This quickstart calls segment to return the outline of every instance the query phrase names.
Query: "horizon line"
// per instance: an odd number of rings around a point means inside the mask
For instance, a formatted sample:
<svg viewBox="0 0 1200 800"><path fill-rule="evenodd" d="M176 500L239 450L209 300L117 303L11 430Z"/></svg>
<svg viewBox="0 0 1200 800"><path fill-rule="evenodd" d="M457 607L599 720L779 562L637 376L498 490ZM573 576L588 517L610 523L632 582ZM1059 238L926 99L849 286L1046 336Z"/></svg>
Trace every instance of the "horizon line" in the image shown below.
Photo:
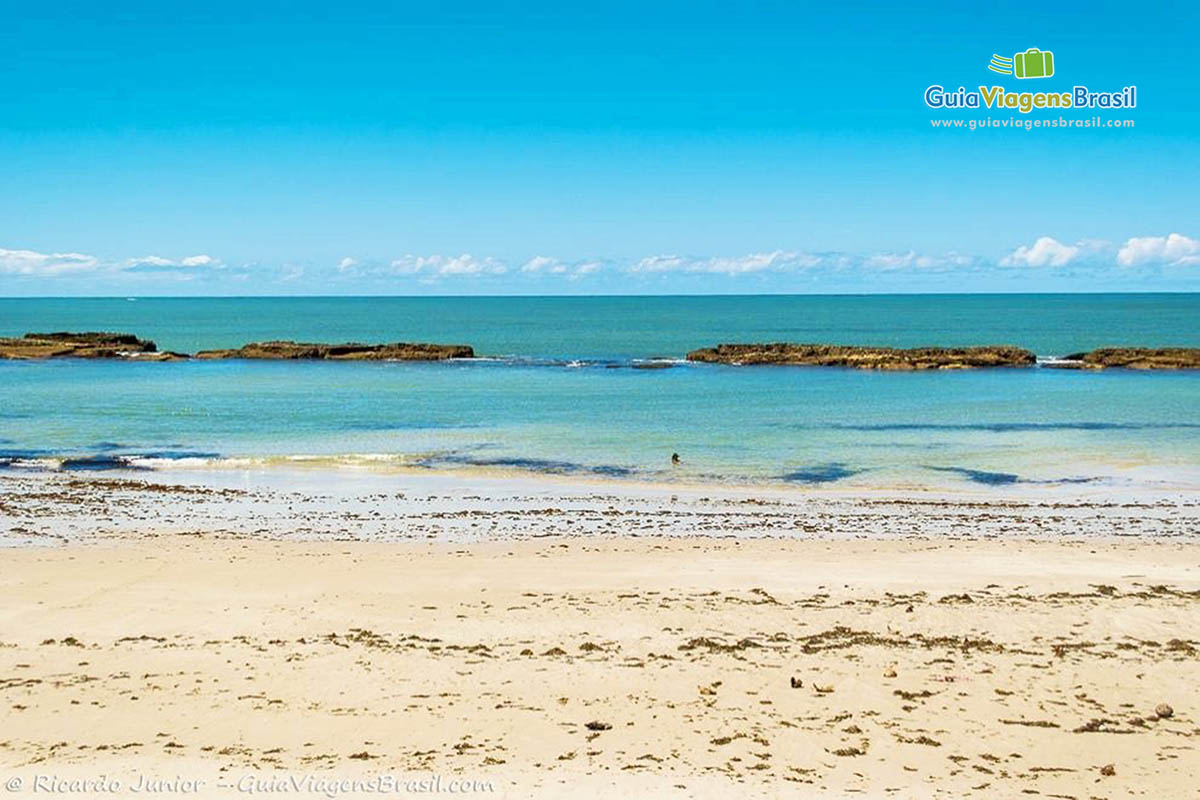
<svg viewBox="0 0 1200 800"><path fill-rule="evenodd" d="M512 294L249 294L177 295L159 294L137 295L0 295L0 300L197 300L248 299L577 299L723 297L904 297L931 296L962 297L1007 296L1056 296L1147 295L1200 295L1200 290L1175 289L1151 290L1134 290L1049 291L993 291L971 292L934 291L890 292L718 292L676 293Z"/></svg>

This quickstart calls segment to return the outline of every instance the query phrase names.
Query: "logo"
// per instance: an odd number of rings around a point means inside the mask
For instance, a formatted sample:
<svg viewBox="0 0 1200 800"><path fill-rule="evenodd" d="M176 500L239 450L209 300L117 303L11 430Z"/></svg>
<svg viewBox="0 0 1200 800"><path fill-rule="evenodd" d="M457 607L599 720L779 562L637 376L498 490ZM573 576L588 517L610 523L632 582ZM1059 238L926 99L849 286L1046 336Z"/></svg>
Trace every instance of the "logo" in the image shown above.
<svg viewBox="0 0 1200 800"><path fill-rule="evenodd" d="M1038 48L1030 48L1021 53L1017 53L1010 58L993 53L991 60L988 65L988 69L999 74L1012 75L1019 79L1046 78L1055 75L1054 57L1052 52L1039 50Z"/></svg>
<svg viewBox="0 0 1200 800"><path fill-rule="evenodd" d="M938 109L967 109L1012 110L1024 115L1046 111L1054 113L1062 109L1131 109L1137 107L1137 85L1128 85L1114 91L1094 91L1082 83L1059 87L1047 86L1041 91L1011 91L1000 85L978 85L974 91L961 84L954 90L941 83L929 85L924 94L926 107ZM1055 56L1052 51L1031 47L1010 57L993 53L987 67L990 72L1022 79L1042 79L1056 76Z"/></svg>

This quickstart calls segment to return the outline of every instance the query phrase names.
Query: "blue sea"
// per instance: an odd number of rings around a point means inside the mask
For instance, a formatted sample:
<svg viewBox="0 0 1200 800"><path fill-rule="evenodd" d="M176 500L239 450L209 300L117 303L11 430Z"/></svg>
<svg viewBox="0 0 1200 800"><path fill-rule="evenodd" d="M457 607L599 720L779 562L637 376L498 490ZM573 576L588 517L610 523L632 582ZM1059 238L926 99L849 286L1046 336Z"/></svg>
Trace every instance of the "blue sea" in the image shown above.
<svg viewBox="0 0 1200 800"><path fill-rule="evenodd" d="M1026 369L901 373L820 368L736 367L685 363L686 351L723 342L784 341L898 346L1016 344L1046 359L1105 345L1200 346L1200 294L407 298L0 299L0 336L52 330L103 330L135 333L164 349L189 352L270 339L321 341L417 341L472 344L479 358L438 363L0 361L0 467L8 469L237 468L306 464L349 469L476 470L642 480L844 487L873 486L1200 485L1200 373Z"/></svg>

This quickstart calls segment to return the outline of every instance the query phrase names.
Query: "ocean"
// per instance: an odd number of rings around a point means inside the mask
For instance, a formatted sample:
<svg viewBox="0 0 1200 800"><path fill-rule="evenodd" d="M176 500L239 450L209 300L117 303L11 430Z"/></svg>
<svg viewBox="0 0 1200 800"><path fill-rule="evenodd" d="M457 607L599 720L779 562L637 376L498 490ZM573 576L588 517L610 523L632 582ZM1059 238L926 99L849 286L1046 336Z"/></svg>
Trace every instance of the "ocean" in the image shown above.
<svg viewBox="0 0 1200 800"><path fill-rule="evenodd" d="M900 346L1014 344L1050 358L1106 345L1200 346L1200 294L406 298L0 299L0 336L52 330L124 331L157 341L159 349L189 352L269 339L324 341L418 341L472 344L479 358L441 363L207 362L145 363L88 361L0 362L0 467L11 470L136 468L160 470L288 466L546 473L605 479L819 486L973 487L1063 485L1195 487L1200 479L1200 373L1029 369L899 373L820 368L736 367L685 363L686 351L723 342L783 341Z"/></svg>

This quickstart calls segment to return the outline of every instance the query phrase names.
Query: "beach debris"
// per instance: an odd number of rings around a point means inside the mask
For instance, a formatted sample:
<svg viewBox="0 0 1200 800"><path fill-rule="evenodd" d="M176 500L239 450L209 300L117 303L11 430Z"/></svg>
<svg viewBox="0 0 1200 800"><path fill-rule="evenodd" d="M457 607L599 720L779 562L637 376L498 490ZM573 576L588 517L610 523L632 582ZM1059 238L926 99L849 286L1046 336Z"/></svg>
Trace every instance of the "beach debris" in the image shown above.
<svg viewBox="0 0 1200 800"><path fill-rule="evenodd" d="M802 688L804 684L802 680L794 676L790 677L790 685L792 689Z"/></svg>
<svg viewBox="0 0 1200 800"><path fill-rule="evenodd" d="M1174 712L1173 708L1169 705L1165 703L1160 703L1155 707L1154 712L1159 719L1165 719L1173 717Z"/></svg>
<svg viewBox="0 0 1200 800"><path fill-rule="evenodd" d="M696 637L689 640L685 643L676 648L681 651L689 651L704 648L711 652L732 652L754 648L758 648L762 646L750 638L744 638L731 645L710 637Z"/></svg>
<svg viewBox="0 0 1200 800"><path fill-rule="evenodd" d="M824 685L814 684L813 685L814 690L819 694L828 694L834 692L834 686L831 684Z"/></svg>
<svg viewBox="0 0 1200 800"><path fill-rule="evenodd" d="M897 678L897 673L894 667L888 666L883 673L883 677L888 678Z"/></svg>
<svg viewBox="0 0 1200 800"><path fill-rule="evenodd" d="M866 755L866 742L864 741L862 748L858 747L845 747L827 751L836 756L843 757L854 757Z"/></svg>
<svg viewBox="0 0 1200 800"><path fill-rule="evenodd" d="M562 656L567 655L566 651L561 648L556 646L549 649L542 654L544 656Z"/></svg>
<svg viewBox="0 0 1200 800"><path fill-rule="evenodd" d="M351 759L360 760L367 760L375 758L379 758L379 756L370 753L366 750L351 754L347 757Z"/></svg>
<svg viewBox="0 0 1200 800"><path fill-rule="evenodd" d="M1116 775L1116 769L1114 764L1110 763L1101 767L1099 771L1102 776L1110 777Z"/></svg>
<svg viewBox="0 0 1200 800"><path fill-rule="evenodd" d="M1108 726L1119 725L1117 721L1105 718L1094 718L1083 724L1073 729L1073 733L1110 732L1114 732Z"/></svg>
<svg viewBox="0 0 1200 800"><path fill-rule="evenodd" d="M779 601L764 589L760 587L750 588L750 593L760 598L759 603L764 604L769 604L778 605ZM777 634L771 638L774 641L786 641L786 634ZM783 639L779 638L782 635Z"/></svg>
<svg viewBox="0 0 1200 800"><path fill-rule="evenodd" d="M914 738L910 738L901 736L896 737L899 742L912 744L916 744L933 747L940 747L942 743L925 735L920 735Z"/></svg>
<svg viewBox="0 0 1200 800"><path fill-rule="evenodd" d="M519 655L524 656L533 656L534 652L532 649L526 648L520 651Z"/></svg>
<svg viewBox="0 0 1200 800"><path fill-rule="evenodd" d="M585 726L589 731L598 732L610 730L612 729L612 724L600 721L589 721Z"/></svg>
<svg viewBox="0 0 1200 800"><path fill-rule="evenodd" d="M717 693L717 689L722 685L722 681L716 681L706 686L704 685L698 686L699 694L703 696L715 696Z"/></svg>

